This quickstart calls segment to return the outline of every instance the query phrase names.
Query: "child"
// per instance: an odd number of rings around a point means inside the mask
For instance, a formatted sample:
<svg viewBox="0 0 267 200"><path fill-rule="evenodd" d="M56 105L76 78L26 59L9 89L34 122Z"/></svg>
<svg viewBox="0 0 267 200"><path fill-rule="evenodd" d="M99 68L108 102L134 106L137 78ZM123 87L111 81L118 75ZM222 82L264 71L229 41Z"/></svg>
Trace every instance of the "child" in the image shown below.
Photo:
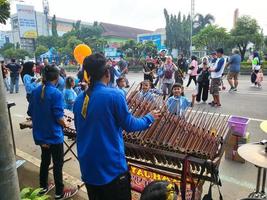
<svg viewBox="0 0 267 200"><path fill-rule="evenodd" d="M73 77L67 77L66 79L65 88L64 93L63 91L64 97L65 109L67 109L71 111L73 110L73 105L77 96L76 92L73 89L75 85L75 81Z"/></svg>
<svg viewBox="0 0 267 200"><path fill-rule="evenodd" d="M179 191L177 186L166 181L153 181L145 187L145 188L141 194L140 200L176 200L178 196Z"/></svg>
<svg viewBox="0 0 267 200"><path fill-rule="evenodd" d="M171 94L166 103L167 105L168 111L174 114L179 116L183 116L185 113L186 109L190 106L192 107L194 104L195 99L196 95L194 93L192 96L192 102L189 101L184 95L184 90L183 86L177 83L172 86Z"/></svg>
<svg viewBox="0 0 267 200"><path fill-rule="evenodd" d="M255 82L256 82L258 87L261 88L263 79L264 74L263 76L263 70L261 69L260 68L258 74L257 72L257 77Z"/></svg>
<svg viewBox="0 0 267 200"><path fill-rule="evenodd" d="M117 79L116 82L117 86L120 91L122 91L123 95L126 96L126 92L123 88L127 87L126 86L126 81L124 77L121 77Z"/></svg>
<svg viewBox="0 0 267 200"><path fill-rule="evenodd" d="M199 72L198 78L197 79L198 85L196 101L199 102L201 101L201 97L202 95L202 100L204 103L206 102L208 98L209 82L210 72L208 70L208 64L205 62L202 63L202 68L199 68L198 72Z"/></svg>
<svg viewBox="0 0 267 200"><path fill-rule="evenodd" d="M148 80L143 80L145 81L141 82L141 85L140 90L141 90L138 95L139 95L138 98L139 100L154 101L154 98L153 93L149 90L151 90L151 87L152 83Z"/></svg>
<svg viewBox="0 0 267 200"><path fill-rule="evenodd" d="M41 153L40 180L40 188L42 188L39 194L47 194L54 186L56 187L55 194L55 199L60 200L69 198L75 195L78 191L78 189L72 189L64 190L62 170L64 158L64 153L63 146L64 138L63 127L67 127L64 121L64 107L63 96L59 90L55 88L59 78L59 69L48 65L44 69L43 85L38 86L34 91L33 89L30 99L28 110L28 114L32 119L33 129L33 137L36 145L40 145L41 149ZM53 172L54 176L55 184L52 183L48 184L48 173L49 167L51 160L51 156L53 160Z"/></svg>

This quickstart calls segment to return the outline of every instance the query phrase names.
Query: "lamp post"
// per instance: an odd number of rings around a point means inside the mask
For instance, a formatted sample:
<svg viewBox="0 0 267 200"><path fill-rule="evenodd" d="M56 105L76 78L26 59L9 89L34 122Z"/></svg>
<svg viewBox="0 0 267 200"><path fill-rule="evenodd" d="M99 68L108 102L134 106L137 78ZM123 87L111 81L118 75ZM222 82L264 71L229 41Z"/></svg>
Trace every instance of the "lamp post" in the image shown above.
<svg viewBox="0 0 267 200"><path fill-rule="evenodd" d="M191 27L190 32L191 30L190 41L190 58L192 55L192 43L193 29L193 22L195 14L195 0L191 0Z"/></svg>

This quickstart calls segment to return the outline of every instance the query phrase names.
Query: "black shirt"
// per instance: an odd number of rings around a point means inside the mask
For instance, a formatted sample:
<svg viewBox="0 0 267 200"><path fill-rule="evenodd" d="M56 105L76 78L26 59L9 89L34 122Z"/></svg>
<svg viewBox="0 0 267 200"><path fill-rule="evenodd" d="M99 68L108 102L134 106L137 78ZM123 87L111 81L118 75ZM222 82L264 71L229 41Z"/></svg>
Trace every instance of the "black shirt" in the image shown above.
<svg viewBox="0 0 267 200"><path fill-rule="evenodd" d="M21 65L20 65L16 63L10 63L6 66L10 71L10 76L18 76L19 74L20 68L21 70Z"/></svg>
<svg viewBox="0 0 267 200"><path fill-rule="evenodd" d="M180 58L179 60L178 58L178 63L177 64L180 69L184 72L186 71L186 59L182 58Z"/></svg>

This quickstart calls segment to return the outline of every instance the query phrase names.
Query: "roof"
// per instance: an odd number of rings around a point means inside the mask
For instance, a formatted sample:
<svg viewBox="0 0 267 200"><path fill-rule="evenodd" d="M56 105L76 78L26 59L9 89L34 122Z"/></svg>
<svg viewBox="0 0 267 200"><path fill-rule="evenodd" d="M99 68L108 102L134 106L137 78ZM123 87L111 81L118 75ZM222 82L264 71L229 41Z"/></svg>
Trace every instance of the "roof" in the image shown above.
<svg viewBox="0 0 267 200"><path fill-rule="evenodd" d="M138 34L148 33L152 33L154 31L152 31L141 29L130 27L118 25L106 23L101 22L100 24L103 29L103 33L102 36L110 36L122 38L131 39L136 39Z"/></svg>

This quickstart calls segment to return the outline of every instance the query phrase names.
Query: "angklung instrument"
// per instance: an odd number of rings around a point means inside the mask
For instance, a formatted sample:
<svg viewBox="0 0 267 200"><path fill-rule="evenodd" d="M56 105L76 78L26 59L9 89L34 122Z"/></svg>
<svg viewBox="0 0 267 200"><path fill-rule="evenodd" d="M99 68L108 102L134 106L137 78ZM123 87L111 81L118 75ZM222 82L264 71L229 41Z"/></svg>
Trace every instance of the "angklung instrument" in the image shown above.
<svg viewBox="0 0 267 200"><path fill-rule="evenodd" d="M138 131L129 133L125 131L123 133L125 144L125 151L128 162L137 165L143 166L147 169L155 170L156 169L160 170L161 174L165 174L170 177L177 178L176 174L180 178L181 182L186 182L191 177L194 181L196 184L200 181L208 181L220 185L219 173L218 168L224 151L224 147L230 131L228 125L229 116L216 113L210 113L204 110L194 110L190 107L183 116L178 116L171 113L167 109L163 100L160 96L156 97L153 101L140 100L137 89L128 93L127 97L127 101L130 111L133 115L138 117L143 116L154 109L160 110L162 114L160 118L152 124L150 128L144 131ZM185 193L183 196L185 200Z"/></svg>

